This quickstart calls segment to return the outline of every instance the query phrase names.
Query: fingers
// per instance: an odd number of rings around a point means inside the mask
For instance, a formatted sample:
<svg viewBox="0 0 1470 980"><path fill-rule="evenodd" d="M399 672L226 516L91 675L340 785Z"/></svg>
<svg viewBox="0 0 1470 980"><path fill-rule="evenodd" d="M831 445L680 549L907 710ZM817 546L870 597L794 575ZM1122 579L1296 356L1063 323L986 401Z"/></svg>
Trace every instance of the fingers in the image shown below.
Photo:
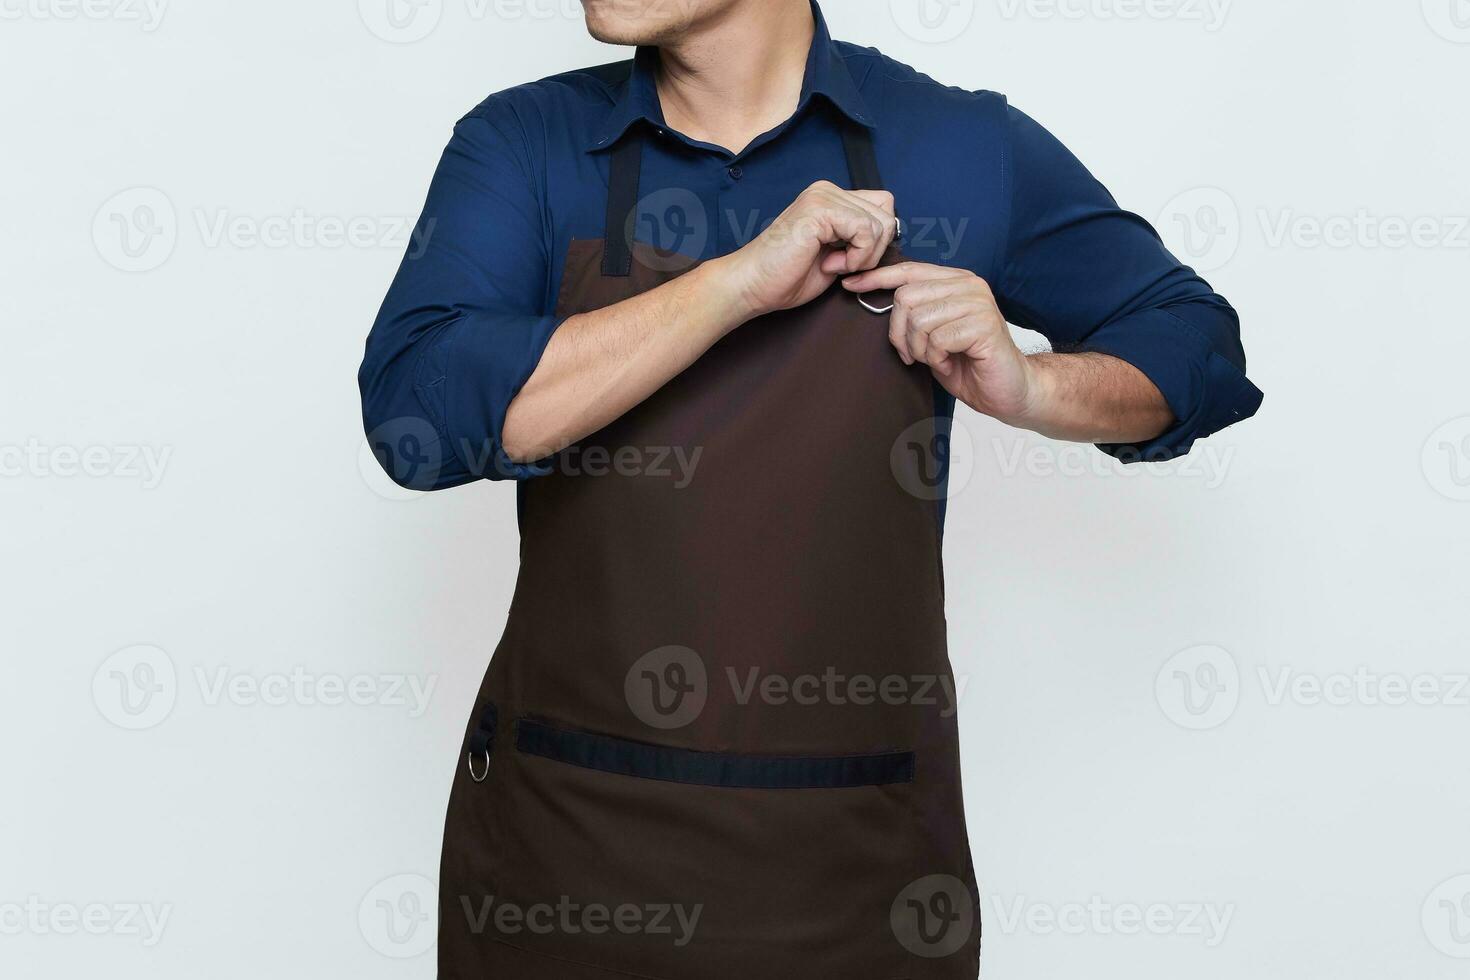
<svg viewBox="0 0 1470 980"><path fill-rule="evenodd" d="M836 275L859 272L876 266L896 235L896 222L892 214L893 202L891 193L874 191L850 192L828 182L820 182L804 191L800 217L814 221L819 243L825 245L840 245L841 249L823 256L821 267L825 273Z"/></svg>
<svg viewBox="0 0 1470 980"><path fill-rule="evenodd" d="M904 262L871 270L843 279L843 287L856 292L863 292L879 289L896 289L907 284L939 279L972 276L967 271L919 262Z"/></svg>
<svg viewBox="0 0 1470 980"><path fill-rule="evenodd" d="M889 319L889 338L902 359L909 364L922 359L926 342L922 333L943 323L950 315L957 315L976 304L965 299L973 290L974 276L954 276L954 270L944 270L952 274L944 278L923 279L898 285L894 295L894 307ZM851 277L846 283L864 277ZM940 268L925 265L925 269Z"/></svg>
<svg viewBox="0 0 1470 980"><path fill-rule="evenodd" d="M979 278L967 273L943 278L923 279L900 285L895 293L895 305L889 322L889 339L905 363L926 363L944 376L950 373L950 355L968 350L996 329L1004 329L1004 322L988 286Z"/></svg>

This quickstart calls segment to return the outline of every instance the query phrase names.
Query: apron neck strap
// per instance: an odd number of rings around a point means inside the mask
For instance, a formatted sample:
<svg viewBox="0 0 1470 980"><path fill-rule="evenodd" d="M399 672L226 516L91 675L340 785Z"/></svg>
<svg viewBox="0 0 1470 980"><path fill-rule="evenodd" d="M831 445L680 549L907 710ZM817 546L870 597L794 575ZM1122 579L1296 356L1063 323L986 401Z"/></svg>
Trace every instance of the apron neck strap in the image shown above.
<svg viewBox="0 0 1470 980"><path fill-rule="evenodd" d="M612 150L602 271L604 277L626 277L630 274L632 258L631 245L635 232L633 225L638 199L643 147L643 133L639 130L627 134Z"/></svg>
<svg viewBox="0 0 1470 980"><path fill-rule="evenodd" d="M844 122L842 126L842 137L853 190L884 190L884 185L878 166L870 129L857 123Z"/></svg>
<svg viewBox="0 0 1470 980"><path fill-rule="evenodd" d="M633 223L638 202L644 139L642 129L636 129L626 135L611 151L609 188L605 229L602 274L607 277L626 277L631 274L632 244L635 234ZM870 129L858 124L845 121L840 125L852 190L882 190L884 186L877 162Z"/></svg>

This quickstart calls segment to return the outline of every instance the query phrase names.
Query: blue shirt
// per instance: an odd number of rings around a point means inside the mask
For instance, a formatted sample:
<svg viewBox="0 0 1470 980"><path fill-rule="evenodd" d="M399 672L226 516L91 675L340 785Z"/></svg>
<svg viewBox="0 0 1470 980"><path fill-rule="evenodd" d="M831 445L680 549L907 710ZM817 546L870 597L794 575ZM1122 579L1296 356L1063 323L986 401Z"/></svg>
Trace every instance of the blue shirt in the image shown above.
<svg viewBox="0 0 1470 980"><path fill-rule="evenodd" d="M748 242L813 182L823 178L850 187L841 138L842 119L871 128L880 170L905 222L904 253L914 260L965 268L987 280L1009 322L1043 333L1057 350L1102 352L1134 364L1161 389L1177 423L1147 445L1100 447L1126 461L1167 459L1184 453L1200 438L1256 413L1263 396L1246 377L1237 315L1228 302L1169 254L1147 221L1120 208L1108 192L1058 140L996 93L949 88L874 50L832 40L815 2L816 30L797 112L738 154L684 137L665 124L655 86L656 49L639 49L633 61L566 73L492 95L458 122L434 177L419 228L372 329L359 377L366 427L395 480L424 489L439 489L481 478L530 478L548 471L546 464L516 465L500 448L507 407L531 374L558 321L553 312L570 241L603 238L610 150L642 120L652 129L644 153L636 239L701 259L727 254ZM935 384L938 414L952 414L954 401Z"/></svg>

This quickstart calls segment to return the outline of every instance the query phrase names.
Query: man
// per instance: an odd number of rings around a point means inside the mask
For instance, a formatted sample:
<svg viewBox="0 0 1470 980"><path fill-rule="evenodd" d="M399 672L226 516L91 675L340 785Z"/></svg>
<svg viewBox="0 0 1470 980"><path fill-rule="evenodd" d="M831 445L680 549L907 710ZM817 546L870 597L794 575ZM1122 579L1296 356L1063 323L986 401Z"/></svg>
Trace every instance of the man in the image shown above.
<svg viewBox="0 0 1470 980"><path fill-rule="evenodd" d="M1168 254L1146 222L1124 211L1054 138L996 94L948 89L874 51L834 42L810 0L585 1L588 28L601 40L640 45L634 61L569 73L493 95L459 123L432 186L421 227L424 253L405 259L370 338L360 378L367 426L396 480L430 490L490 477L520 480L521 572L508 622L475 704L450 802L441 875L441 978L955 978L976 976L980 928L963 814L955 723L925 692L953 687L945 644L940 550L945 438L956 399L1001 421L1061 439L1091 441L1125 460L1164 459L1257 410L1231 306ZM1058 352L1023 356L1005 321L1043 332Z"/></svg>

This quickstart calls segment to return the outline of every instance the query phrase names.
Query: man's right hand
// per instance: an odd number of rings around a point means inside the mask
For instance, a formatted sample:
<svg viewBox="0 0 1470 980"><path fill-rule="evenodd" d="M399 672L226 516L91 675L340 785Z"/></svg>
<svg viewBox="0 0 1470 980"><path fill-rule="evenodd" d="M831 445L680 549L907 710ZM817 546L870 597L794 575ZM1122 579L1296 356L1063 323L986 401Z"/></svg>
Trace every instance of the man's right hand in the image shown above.
<svg viewBox="0 0 1470 980"><path fill-rule="evenodd" d="M828 181L820 181L807 188L770 226L751 242L722 260L751 317L805 305L832 286L838 277L876 268L898 230L893 195L885 191L848 191Z"/></svg>
<svg viewBox="0 0 1470 980"><path fill-rule="evenodd" d="M537 367L508 408L502 440L505 453L517 463L541 459L603 427L638 404L698 358L722 337L756 316L804 305L829 288L838 277L875 269L896 233L893 196L881 191L847 191L826 181L812 185L758 237L740 250L705 263L663 285L613 305L566 319L551 337Z"/></svg>

